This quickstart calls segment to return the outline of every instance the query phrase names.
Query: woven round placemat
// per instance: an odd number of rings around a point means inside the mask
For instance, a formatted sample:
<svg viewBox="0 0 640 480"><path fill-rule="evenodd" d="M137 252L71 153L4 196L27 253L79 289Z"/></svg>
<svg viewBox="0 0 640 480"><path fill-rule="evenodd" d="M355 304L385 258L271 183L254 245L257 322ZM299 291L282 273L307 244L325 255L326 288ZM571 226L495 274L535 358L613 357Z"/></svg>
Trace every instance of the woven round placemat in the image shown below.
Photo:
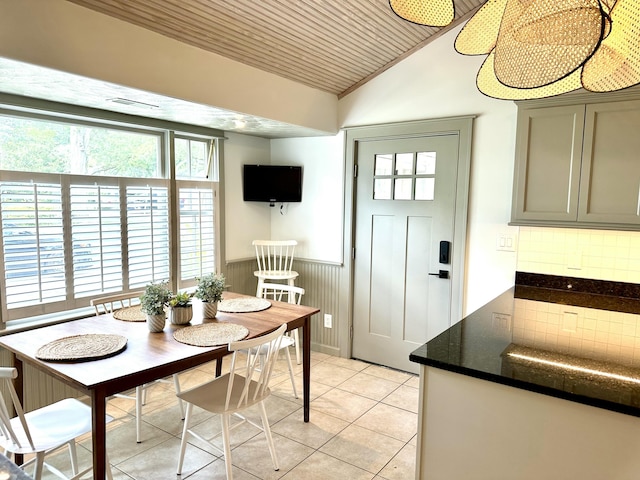
<svg viewBox="0 0 640 480"><path fill-rule="evenodd" d="M271 307L271 302L265 299L254 297L248 297L246 298L235 298L221 301L218 305L218 310L222 312L233 313L243 313L261 311Z"/></svg>
<svg viewBox="0 0 640 480"><path fill-rule="evenodd" d="M241 325L230 323L223 323L215 322L185 327L175 331L173 335L176 340L182 343L201 347L224 345L236 341L244 339L249 334L249 330L245 327Z"/></svg>
<svg viewBox="0 0 640 480"><path fill-rule="evenodd" d="M109 334L82 334L60 338L50 342L39 348L36 353L36 358L48 361L86 361L109 357L121 352L126 348L127 338L121 335Z"/></svg>
<svg viewBox="0 0 640 480"><path fill-rule="evenodd" d="M113 312L113 318L125 321L136 322L144 322L146 319L146 314L141 311L141 305L135 306L122 308Z"/></svg>

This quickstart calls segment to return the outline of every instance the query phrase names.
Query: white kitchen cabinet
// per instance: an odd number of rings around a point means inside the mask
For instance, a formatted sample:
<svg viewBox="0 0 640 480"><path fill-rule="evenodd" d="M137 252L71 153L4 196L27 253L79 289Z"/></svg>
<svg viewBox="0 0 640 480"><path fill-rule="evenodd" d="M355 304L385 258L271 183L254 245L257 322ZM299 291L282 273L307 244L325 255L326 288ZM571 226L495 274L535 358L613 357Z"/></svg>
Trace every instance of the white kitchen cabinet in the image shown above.
<svg viewBox="0 0 640 480"><path fill-rule="evenodd" d="M512 225L536 225L632 229L640 229L640 100L630 99L618 94L615 101L602 101L606 96L583 96L580 103L568 104L564 98L558 106L531 104L519 105L512 213ZM584 99L599 99L591 104Z"/></svg>

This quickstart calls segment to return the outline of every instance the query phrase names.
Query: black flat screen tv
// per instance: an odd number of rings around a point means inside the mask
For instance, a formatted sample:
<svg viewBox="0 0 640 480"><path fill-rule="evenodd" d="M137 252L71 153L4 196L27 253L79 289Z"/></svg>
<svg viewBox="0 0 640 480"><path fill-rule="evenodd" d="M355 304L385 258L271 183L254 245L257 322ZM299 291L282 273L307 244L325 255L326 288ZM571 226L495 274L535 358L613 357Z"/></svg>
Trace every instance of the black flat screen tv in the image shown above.
<svg viewBox="0 0 640 480"><path fill-rule="evenodd" d="M266 165L249 165L245 164L243 168L243 197L244 201L262 202L267 202L271 204L289 202L301 202L302 196L302 166Z"/></svg>

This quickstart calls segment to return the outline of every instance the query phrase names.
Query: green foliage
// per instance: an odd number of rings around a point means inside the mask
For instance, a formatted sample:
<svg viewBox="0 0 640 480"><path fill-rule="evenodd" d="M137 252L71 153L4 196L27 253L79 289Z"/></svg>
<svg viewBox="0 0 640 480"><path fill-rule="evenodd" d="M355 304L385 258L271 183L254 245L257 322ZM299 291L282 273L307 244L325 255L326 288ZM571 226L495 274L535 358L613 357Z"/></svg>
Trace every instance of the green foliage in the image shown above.
<svg viewBox="0 0 640 480"><path fill-rule="evenodd" d="M113 176L144 178L158 177L159 147L158 136L114 129L69 124L51 121L0 116L0 170L69 174Z"/></svg>
<svg viewBox="0 0 640 480"><path fill-rule="evenodd" d="M158 315L164 313L164 308L173 296L166 283L162 283L156 283L147 285L143 294L140 298L141 304L141 310L148 315Z"/></svg>
<svg viewBox="0 0 640 480"><path fill-rule="evenodd" d="M198 284L194 296L205 302L217 302L221 300L225 285L225 279L223 275L219 274L208 274L198 279Z"/></svg>
<svg viewBox="0 0 640 480"><path fill-rule="evenodd" d="M190 305L191 303L192 294L184 292L179 292L174 294L169 301L169 307L184 307Z"/></svg>

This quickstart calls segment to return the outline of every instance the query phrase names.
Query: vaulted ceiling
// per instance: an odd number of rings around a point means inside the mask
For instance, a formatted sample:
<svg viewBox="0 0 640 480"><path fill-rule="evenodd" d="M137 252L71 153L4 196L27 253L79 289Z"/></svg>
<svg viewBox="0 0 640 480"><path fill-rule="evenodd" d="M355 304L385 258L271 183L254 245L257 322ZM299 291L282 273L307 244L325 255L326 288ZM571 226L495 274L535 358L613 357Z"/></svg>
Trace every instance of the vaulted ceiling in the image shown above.
<svg viewBox="0 0 640 480"><path fill-rule="evenodd" d="M440 36L449 29L470 17L485 0L455 0L455 21L445 28L428 27L407 22L394 14L387 0L64 0L75 5L131 24L184 43L333 95L341 98ZM323 135L328 133L244 113L239 124L237 112L135 89L125 86L13 60L9 58L0 58L0 92L186 123L270 138L284 138ZM136 99L136 104L105 103L105 99ZM144 108L146 104L153 106L152 110Z"/></svg>
<svg viewBox="0 0 640 480"><path fill-rule="evenodd" d="M185 43L323 91L343 96L382 72L443 33L443 29L414 24L397 17L391 9L388 0L108 0L67 0L73 3L136 25ZM455 22L449 28L468 16L485 0L455 0Z"/></svg>

